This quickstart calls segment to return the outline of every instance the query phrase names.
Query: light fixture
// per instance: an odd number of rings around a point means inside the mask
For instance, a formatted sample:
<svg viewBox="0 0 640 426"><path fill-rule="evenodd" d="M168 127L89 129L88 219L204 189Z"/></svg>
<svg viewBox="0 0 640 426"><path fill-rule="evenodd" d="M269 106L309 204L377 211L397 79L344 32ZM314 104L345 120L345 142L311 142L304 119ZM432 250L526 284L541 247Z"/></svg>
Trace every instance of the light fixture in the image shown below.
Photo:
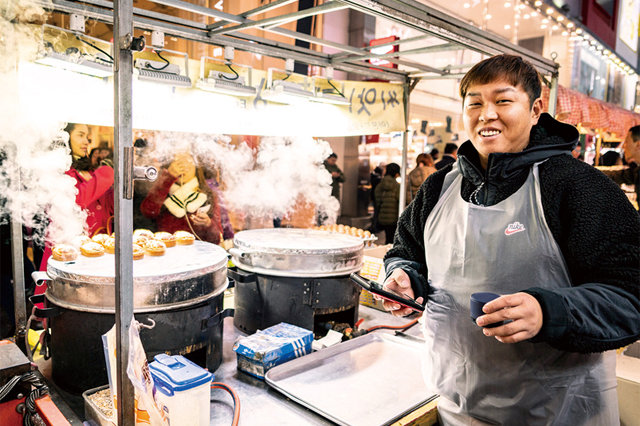
<svg viewBox="0 0 640 426"><path fill-rule="evenodd" d="M567 28L573 28L574 26L573 22L569 22L566 24Z"/></svg>
<svg viewBox="0 0 640 426"><path fill-rule="evenodd" d="M140 81L151 81L171 85L175 87L192 87L191 79L188 76L188 56L186 53L157 48L150 48L163 62L138 57L134 61L134 73ZM163 56L161 52L173 53L184 57L185 61L184 70L184 75L181 74L180 66L172 63Z"/></svg>
<svg viewBox="0 0 640 426"><path fill-rule="evenodd" d="M224 61L222 60L204 56L201 59L200 72L200 77L195 86L203 90L213 92L242 97L250 97L256 95L257 89L252 86L252 68L248 67L240 67L232 63L234 56L234 51L233 47L227 46L224 51ZM207 77L205 77L205 71L207 60L214 62L218 65L218 69L211 69ZM242 74L238 73L236 69L240 70ZM224 72L219 68L226 69Z"/></svg>
<svg viewBox="0 0 640 426"><path fill-rule="evenodd" d="M558 26L556 25L554 25L551 27L553 31L554 31L558 30Z"/></svg>
<svg viewBox="0 0 640 426"><path fill-rule="evenodd" d="M472 6L468 3L464 3L463 6L466 10L467 9L471 7Z"/></svg>
<svg viewBox="0 0 640 426"><path fill-rule="evenodd" d="M537 17L538 14L537 11L532 11L530 14L531 17Z"/></svg>
<svg viewBox="0 0 640 426"><path fill-rule="evenodd" d="M576 34L582 34L583 30L581 28L577 28L576 30Z"/></svg>
<svg viewBox="0 0 640 426"><path fill-rule="evenodd" d="M511 3L508 1L504 3L504 7L507 8L511 7Z"/></svg>
<svg viewBox="0 0 640 426"><path fill-rule="evenodd" d="M486 20L490 20L492 17L492 15L490 14L486 14L485 17Z"/></svg>
<svg viewBox="0 0 640 426"><path fill-rule="evenodd" d="M506 24L505 26L504 24L504 29L507 30L508 30L512 27L508 24Z"/></svg>
<svg viewBox="0 0 640 426"><path fill-rule="evenodd" d="M542 1L538 0L536 0L534 4L536 8L537 7L540 7L542 5Z"/></svg>
<svg viewBox="0 0 640 426"><path fill-rule="evenodd" d="M543 24L539 27L542 29L546 29L547 27L547 25L545 24Z"/></svg>
<svg viewBox="0 0 640 426"><path fill-rule="evenodd" d="M564 21L564 17L561 15L560 14L557 18L557 21L560 22Z"/></svg>
<svg viewBox="0 0 640 426"><path fill-rule="evenodd" d="M552 14L554 10L554 9L550 7L546 9L546 13L547 15L551 15Z"/></svg>
<svg viewBox="0 0 640 426"><path fill-rule="evenodd" d="M542 19L541 21L543 24L547 24L549 21L549 20L545 18L546 19Z"/></svg>
<svg viewBox="0 0 640 426"><path fill-rule="evenodd" d="M568 36L569 33L566 31L564 31L560 34L562 34L562 36Z"/></svg>
<svg viewBox="0 0 640 426"><path fill-rule="evenodd" d="M97 44L105 44L111 47L111 44L103 40L91 37L76 31L71 31L47 24L42 25L42 43L35 61L36 63L63 69L70 71L101 78L106 78L113 75L113 57L103 49L97 46ZM97 52L95 55L83 52L78 47L72 46L66 48L65 52L60 52L56 51L52 43L44 40L45 33L46 29L66 33L72 34L75 39L80 42L89 45ZM108 46L105 50L112 50Z"/></svg>
<svg viewBox="0 0 640 426"><path fill-rule="evenodd" d="M274 68L268 68L266 89L261 93L261 97L266 100L277 103L286 104L297 104L306 102L315 98L313 83L309 77L302 75L293 73L294 63L293 59L286 59L285 71ZM274 79L275 73L286 76L281 79ZM288 81L293 76L296 81Z"/></svg>

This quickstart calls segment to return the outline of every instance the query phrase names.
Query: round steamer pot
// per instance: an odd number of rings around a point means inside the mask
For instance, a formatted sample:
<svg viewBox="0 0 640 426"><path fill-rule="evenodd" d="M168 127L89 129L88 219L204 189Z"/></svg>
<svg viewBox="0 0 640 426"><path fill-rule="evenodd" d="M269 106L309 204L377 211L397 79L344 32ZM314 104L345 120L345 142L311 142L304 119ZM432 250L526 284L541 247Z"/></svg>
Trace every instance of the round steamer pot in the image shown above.
<svg viewBox="0 0 640 426"><path fill-rule="evenodd" d="M361 239L347 235L318 230L285 228L271 228L243 231L237 233L234 238L234 248L229 250L235 265L244 270L267 275L289 277L331 277L345 275L361 270L362 265L364 243Z"/></svg>
<svg viewBox="0 0 640 426"><path fill-rule="evenodd" d="M156 323L153 329L142 329L139 334L148 359L159 353L187 355L213 372L220 365L222 357L223 318L230 313L223 310L224 291L229 285L226 266L228 255L221 247L197 240L193 245L168 248L164 256L148 257L134 261L134 315L137 321L148 325L151 319ZM97 258L79 257L73 262L60 262L49 259L47 271L49 279L46 296L51 333L50 348L52 359L52 375L55 382L64 389L76 394L108 383L102 337L115 323L115 259L113 255L106 254Z"/></svg>
<svg viewBox="0 0 640 426"><path fill-rule="evenodd" d="M331 321L353 324L357 322L360 290L349 278L349 273L361 270L363 259L363 243L361 239L347 235L315 230L278 228L241 231L234 236L235 249L229 250L238 269L229 273L235 281L235 302L234 325L248 334L284 321L311 330L319 323Z"/></svg>

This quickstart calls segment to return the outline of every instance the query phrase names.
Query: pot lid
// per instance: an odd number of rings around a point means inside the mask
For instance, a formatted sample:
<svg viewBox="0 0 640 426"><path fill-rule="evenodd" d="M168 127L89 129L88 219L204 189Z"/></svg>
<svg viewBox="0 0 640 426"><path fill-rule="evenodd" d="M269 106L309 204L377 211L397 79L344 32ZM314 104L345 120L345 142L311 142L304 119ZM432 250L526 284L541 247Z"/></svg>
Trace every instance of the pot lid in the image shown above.
<svg viewBox="0 0 640 426"><path fill-rule="evenodd" d="M235 247L229 250L233 257L233 261L239 268L260 274L290 277L322 277L347 275L352 272L360 270L362 266L364 245L361 239L347 235L318 230L287 228L251 229L237 233L234 238Z"/></svg>
<svg viewBox="0 0 640 426"><path fill-rule="evenodd" d="M331 254L355 252L363 249L363 243L361 239L353 236L309 229L285 228L267 228L242 231L234 235L234 244L237 248L248 251L290 254Z"/></svg>
<svg viewBox="0 0 640 426"><path fill-rule="evenodd" d="M226 266L228 255L226 251L219 246L206 242L196 241L191 245L178 245L166 249L165 255L159 256L146 256L142 259L133 261L133 267L134 283L168 282L187 279L215 271ZM99 257L88 257L80 255L76 260L68 262L56 261L51 257L48 262L47 273L53 278L57 277L95 283L113 283L115 278L115 256L111 254L105 254Z"/></svg>

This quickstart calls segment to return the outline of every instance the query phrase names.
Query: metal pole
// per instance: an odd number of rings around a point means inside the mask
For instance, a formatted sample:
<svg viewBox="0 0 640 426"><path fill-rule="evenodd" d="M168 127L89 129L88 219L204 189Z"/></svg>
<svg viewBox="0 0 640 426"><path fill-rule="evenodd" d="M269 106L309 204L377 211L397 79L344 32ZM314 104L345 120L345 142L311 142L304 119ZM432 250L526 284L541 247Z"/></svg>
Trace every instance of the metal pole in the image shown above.
<svg viewBox="0 0 640 426"><path fill-rule="evenodd" d="M555 117L556 113L557 100L558 96L558 73L557 71L552 74L551 81L551 85L549 95L549 100L548 113L553 117Z"/></svg>
<svg viewBox="0 0 640 426"><path fill-rule="evenodd" d="M408 127L409 121L409 100L411 89L411 87L408 80L406 80L403 86L404 94L404 98L405 130L403 133L402 162L401 167L401 177L399 203L399 215L401 215L405 207L406 199L406 191L407 157L409 133L410 132Z"/></svg>
<svg viewBox="0 0 640 426"><path fill-rule="evenodd" d="M12 267L14 296L15 330L16 343L19 347L24 349L25 335L26 331L26 310L23 249L23 237L21 220L12 216L11 223Z"/></svg>
<svg viewBox="0 0 640 426"><path fill-rule="evenodd" d="M125 186L130 186L132 150L132 88L133 58L131 48L133 33L133 7L132 0L116 0L114 4L114 44L115 48L114 101L115 180L114 184L116 241L115 260L115 306L116 328L117 378L117 403L118 425L135 425L134 404L134 389L126 373L129 351L129 330L133 314L133 268L132 237L133 205L132 198L125 198Z"/></svg>

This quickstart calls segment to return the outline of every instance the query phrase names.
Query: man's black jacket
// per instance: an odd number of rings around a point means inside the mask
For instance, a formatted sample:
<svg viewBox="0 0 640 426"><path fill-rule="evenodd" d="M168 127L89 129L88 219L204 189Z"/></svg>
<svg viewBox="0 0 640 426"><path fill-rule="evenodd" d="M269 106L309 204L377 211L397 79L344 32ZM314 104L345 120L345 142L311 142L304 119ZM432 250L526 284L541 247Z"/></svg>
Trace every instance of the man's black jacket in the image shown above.
<svg viewBox="0 0 640 426"><path fill-rule="evenodd" d="M537 298L543 312L543 327L531 341L544 341L559 349L577 352L597 352L617 348L633 342L640 337L640 215L633 208L622 191L607 177L592 167L571 157L570 152L579 137L574 127L557 121L547 114L542 114L538 124L532 128L529 145L521 153L498 153L490 154L486 172L481 168L477 151L468 140L458 150L458 162L433 174L424 182L413 201L402 214L399 220L393 247L384 258L388 277L395 268L402 268L410 276L416 297L428 297L427 271L424 248L424 230L426 219L438 200L445 175L456 165L463 175L461 196L470 203L471 193L480 187L472 201L483 205L494 205L510 196L525 182L532 164L545 160L539 167L541 193L544 217L566 261L571 282L567 288L552 290L535 287L521 289ZM529 259L513 259L519 263Z"/></svg>

